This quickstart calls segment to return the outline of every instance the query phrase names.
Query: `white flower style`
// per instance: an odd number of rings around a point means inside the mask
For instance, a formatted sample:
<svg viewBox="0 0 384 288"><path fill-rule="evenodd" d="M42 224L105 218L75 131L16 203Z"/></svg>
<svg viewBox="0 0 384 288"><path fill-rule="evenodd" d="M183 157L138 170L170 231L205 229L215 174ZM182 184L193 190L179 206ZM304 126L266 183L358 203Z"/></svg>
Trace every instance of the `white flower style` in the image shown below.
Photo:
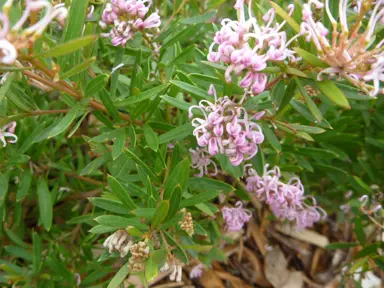
<svg viewBox="0 0 384 288"><path fill-rule="evenodd" d="M7 142L13 144L17 142L18 138L14 133L15 131L16 126L16 122L14 121L9 123L0 129L0 140L2 144L3 148L7 146ZM9 139L10 138L12 139Z"/></svg>

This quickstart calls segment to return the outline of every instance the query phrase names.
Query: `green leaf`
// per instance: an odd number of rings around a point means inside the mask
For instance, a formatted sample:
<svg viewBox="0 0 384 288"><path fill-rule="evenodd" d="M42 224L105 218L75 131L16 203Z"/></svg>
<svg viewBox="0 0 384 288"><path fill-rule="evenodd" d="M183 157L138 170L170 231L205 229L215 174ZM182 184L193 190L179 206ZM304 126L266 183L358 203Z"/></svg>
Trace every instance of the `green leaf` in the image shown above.
<svg viewBox="0 0 384 288"><path fill-rule="evenodd" d="M81 36L83 32L83 28L88 7L88 0L72 0L71 3L67 19L66 20L66 25L64 31L63 42L65 42L76 38Z"/></svg>
<svg viewBox="0 0 384 288"><path fill-rule="evenodd" d="M52 224L53 216L53 205L50 190L49 192L48 186L46 181L43 177L37 184L38 208L39 206L40 221L41 221L44 228L48 231L50 230Z"/></svg>
<svg viewBox="0 0 384 288"><path fill-rule="evenodd" d="M170 207L170 203L169 200L161 200L159 204L154 215L152 219L152 228L157 228L165 219L168 213Z"/></svg>
<svg viewBox="0 0 384 288"><path fill-rule="evenodd" d="M158 137L159 143L160 144L162 144L170 142L172 140L177 139L181 140L191 134L194 128L190 123L187 123L183 125L175 128L163 134Z"/></svg>
<svg viewBox="0 0 384 288"><path fill-rule="evenodd" d="M213 11L211 11L204 14L188 18L181 19L179 22L179 23L184 24L188 24L188 25L192 24L203 23L209 21L215 14L215 12Z"/></svg>
<svg viewBox="0 0 384 288"><path fill-rule="evenodd" d="M166 219L169 220L170 219L179 212L180 209L179 209L182 197L182 191L180 185L177 185L172 192L170 198L170 206L167 217Z"/></svg>
<svg viewBox="0 0 384 288"><path fill-rule="evenodd" d="M6 228L4 230L8 238L14 243L19 246L23 248L29 249L31 248L29 244L25 243L16 233L11 230Z"/></svg>
<svg viewBox="0 0 384 288"><path fill-rule="evenodd" d="M323 129L318 127L302 125L298 124L289 124L290 127L298 131L306 132L312 134L320 134L325 132L326 130Z"/></svg>
<svg viewBox="0 0 384 288"><path fill-rule="evenodd" d="M0 88L0 102L2 101L9 90L10 87L14 79L16 74L15 73L11 73L7 78L3 85Z"/></svg>
<svg viewBox="0 0 384 288"><path fill-rule="evenodd" d="M69 128L69 127L76 117L80 107L79 103L67 113L67 115L62 118L58 124L49 131L46 136L46 139L49 139L54 137L60 134Z"/></svg>
<svg viewBox="0 0 384 288"><path fill-rule="evenodd" d="M137 80L139 80L137 76L138 76L139 70L142 74L142 71L140 66L142 55L142 50L140 50L136 51L134 66L134 68L131 75L131 80L129 90L129 95L132 97L134 94L135 88L137 89L138 86L141 86L136 82L140 82Z"/></svg>
<svg viewBox="0 0 384 288"><path fill-rule="evenodd" d="M187 264L189 263L187 254L185 252L183 248L178 244L174 238L167 233L168 232L163 231L165 237L167 242L170 246L172 246L176 247L174 251L175 254L178 258L180 260L184 263Z"/></svg>
<svg viewBox="0 0 384 288"><path fill-rule="evenodd" d="M298 78L295 78L295 80L299 89L300 93L303 97L311 112L318 122L321 122L323 118L322 114L321 112L308 94L301 82Z"/></svg>
<svg viewBox="0 0 384 288"><path fill-rule="evenodd" d="M165 42L163 44L161 47L161 53L163 56L163 51L164 51L169 47L179 41L180 41L192 31L195 27L195 25L190 25L190 26L183 30L182 30L174 35L174 36L167 38L169 39Z"/></svg>
<svg viewBox="0 0 384 288"><path fill-rule="evenodd" d="M273 131L268 127L265 125L264 124L262 130L266 138L271 145L277 152L281 152L282 148L281 149L281 145L278 139L275 135Z"/></svg>
<svg viewBox="0 0 384 288"><path fill-rule="evenodd" d="M157 135L148 124L145 124L143 128L144 136L145 139L149 148L156 152L158 151L159 145L159 141Z"/></svg>
<svg viewBox="0 0 384 288"><path fill-rule="evenodd" d="M20 184L19 185L16 196L16 201L18 202L22 200L26 196L30 189L32 181L32 176L33 176L29 169L26 169L24 173L20 180ZM0 187L4 186L0 184L1 185Z"/></svg>
<svg viewBox="0 0 384 288"><path fill-rule="evenodd" d="M137 216L143 218L149 219L153 218L154 215L156 211L156 208L138 208L134 210L133 209L132 213Z"/></svg>
<svg viewBox="0 0 384 288"><path fill-rule="evenodd" d="M218 196L221 192L222 191L205 191L203 192L186 199L181 201L180 208L180 209L186 207L197 205L208 201Z"/></svg>
<svg viewBox="0 0 384 288"><path fill-rule="evenodd" d="M353 178L356 184L364 191L369 194L372 194L372 190L362 179L357 176L353 176Z"/></svg>
<svg viewBox="0 0 384 288"><path fill-rule="evenodd" d="M165 95L161 96L162 99L173 106L180 109L181 110L188 111L188 110L192 105L192 104L183 100L173 97L171 97L167 95Z"/></svg>
<svg viewBox="0 0 384 288"><path fill-rule="evenodd" d="M9 175L8 173L5 175L0 172L0 206L1 208L4 204L8 191Z"/></svg>
<svg viewBox="0 0 384 288"><path fill-rule="evenodd" d="M92 204L105 210L120 214L125 214L125 215L129 214L129 209L125 206L119 202L114 200L101 198L89 198Z"/></svg>
<svg viewBox="0 0 384 288"><path fill-rule="evenodd" d="M349 105L348 101L343 93L336 85L333 81L329 80L324 80L320 82L316 82L317 85L322 93L329 99L334 103L339 106L349 109L350 109L350 105Z"/></svg>
<svg viewBox="0 0 384 288"><path fill-rule="evenodd" d="M260 146L259 145L259 150L255 156L255 157L252 158L252 164L256 171L257 171L258 175L263 175L264 173L265 162L264 155L261 150Z"/></svg>
<svg viewBox="0 0 384 288"><path fill-rule="evenodd" d="M193 95L193 96L197 96L198 101L199 100L202 99L213 100L213 97L209 96L207 91L204 90L198 87L192 85L185 82L180 81L176 80L172 80L171 83L177 87Z"/></svg>
<svg viewBox="0 0 384 288"><path fill-rule="evenodd" d="M118 107L122 107L130 105L136 103L141 102L157 95L161 93L167 88L168 88L169 84L163 84L158 86L151 89L145 91L136 96L131 95L131 96L127 98L120 101L116 102L116 106Z"/></svg>
<svg viewBox="0 0 384 288"><path fill-rule="evenodd" d="M288 13L277 4L271 1L270 2L271 6L273 7L276 13L277 14L287 22L293 29L296 33L300 33L300 26L292 17L288 15Z"/></svg>
<svg viewBox="0 0 384 288"><path fill-rule="evenodd" d="M295 94L296 89L296 85L295 81L291 80L285 90L284 96L282 99L277 112L276 114L278 114L284 110L284 109L290 101Z"/></svg>
<svg viewBox="0 0 384 288"><path fill-rule="evenodd" d="M175 168L171 173L166 182L164 188L164 198L162 199L166 200L170 199L173 191L177 185L181 185L180 186L182 192L186 188L189 175L190 165L188 158L185 158L185 159L178 163Z"/></svg>
<svg viewBox="0 0 384 288"><path fill-rule="evenodd" d="M96 223L97 222L101 225L116 228L124 229L128 227L128 226L132 226L140 230L147 230L148 226L145 225L140 222L140 218L134 217L128 218L120 216L110 215L103 215L96 218L95 219Z"/></svg>
<svg viewBox="0 0 384 288"><path fill-rule="evenodd" d="M211 191L220 191L226 193L231 192L235 190L232 186L224 182L208 178L198 177L193 177L188 180L187 188L194 190Z"/></svg>
<svg viewBox="0 0 384 288"><path fill-rule="evenodd" d="M90 233L97 234L102 234L111 232L116 230L118 228L114 227L106 226L102 225L98 225L96 226L95 226L91 229L89 231Z"/></svg>
<svg viewBox="0 0 384 288"><path fill-rule="evenodd" d="M122 265L122 266L112 279L108 285L107 288L116 288L120 287L120 285L125 279L128 276L129 272L128 266L128 262Z"/></svg>
<svg viewBox="0 0 384 288"><path fill-rule="evenodd" d="M102 102L106 108L108 112L108 114L112 116L115 120L116 121L118 121L120 118L118 111L115 105L112 101L110 93L105 89L103 89L99 91L99 96Z"/></svg>
<svg viewBox="0 0 384 288"><path fill-rule="evenodd" d="M92 97L94 96L102 90L106 85L108 81L109 77L109 75L105 74L101 74L91 80L87 85L85 91L85 97Z"/></svg>
<svg viewBox="0 0 384 288"><path fill-rule="evenodd" d="M121 128L117 129L117 134L116 139L112 147L112 156L113 160L115 160L120 156L123 151L123 149L125 146L125 138L126 140L125 130L124 128Z"/></svg>
<svg viewBox="0 0 384 288"><path fill-rule="evenodd" d="M31 262L33 261L33 257L31 253L27 250L19 246L15 246L7 245L9 246L4 246L4 250L9 254L18 258L22 258L26 260L27 261Z"/></svg>
<svg viewBox="0 0 384 288"><path fill-rule="evenodd" d="M365 246L366 243L364 230L361 217L356 217L355 222L354 220L355 225L354 229L356 236L358 240L362 246Z"/></svg>
<svg viewBox="0 0 384 288"><path fill-rule="evenodd" d="M131 198L129 194L125 189L118 181L118 180L114 178L115 177L109 175L107 179L108 179L108 183L112 191L115 195L129 210L133 210L137 207Z"/></svg>
<svg viewBox="0 0 384 288"><path fill-rule="evenodd" d="M64 73L60 76L60 79L64 79L69 78L82 72L90 68L92 64L96 61L96 57L91 57L91 58L86 60L68 71Z"/></svg>
<svg viewBox="0 0 384 288"><path fill-rule="evenodd" d="M151 281L152 280L156 277L157 277L159 271L157 263L155 262L151 256L147 259L147 260L145 264L144 274L147 281Z"/></svg>
<svg viewBox="0 0 384 288"><path fill-rule="evenodd" d="M302 57L302 59L306 61L314 67L318 67L325 68L329 66L329 65L324 62L315 55L298 47L293 48L293 49L298 55Z"/></svg>
<svg viewBox="0 0 384 288"><path fill-rule="evenodd" d="M87 112L85 113L84 113L73 127L70 132L69 132L67 137L69 138L73 136L76 132L88 114L88 112Z"/></svg>
<svg viewBox="0 0 384 288"><path fill-rule="evenodd" d="M158 177L156 175L152 170L152 169L147 166L144 162L131 151L127 149L124 149L124 153L125 153L135 162L142 167L151 178L153 180L158 183L159 181Z"/></svg>
<svg viewBox="0 0 384 288"><path fill-rule="evenodd" d="M27 112L30 112L34 110L39 109L38 108L31 98L23 91L19 89L15 86L11 84L10 90L9 88L6 94L6 97L11 101L18 107L23 110Z"/></svg>
<svg viewBox="0 0 384 288"><path fill-rule="evenodd" d="M44 51L40 53L35 55L35 57L40 58L57 57L69 54L78 50L92 43L92 42L98 37L94 35L90 35L72 40L65 43L57 46L47 51ZM67 23L69 22L68 20Z"/></svg>
<svg viewBox="0 0 384 288"><path fill-rule="evenodd" d="M33 269L34 273L38 273L40 271L42 264L42 242L39 236L36 232L33 232L32 236L33 240Z"/></svg>

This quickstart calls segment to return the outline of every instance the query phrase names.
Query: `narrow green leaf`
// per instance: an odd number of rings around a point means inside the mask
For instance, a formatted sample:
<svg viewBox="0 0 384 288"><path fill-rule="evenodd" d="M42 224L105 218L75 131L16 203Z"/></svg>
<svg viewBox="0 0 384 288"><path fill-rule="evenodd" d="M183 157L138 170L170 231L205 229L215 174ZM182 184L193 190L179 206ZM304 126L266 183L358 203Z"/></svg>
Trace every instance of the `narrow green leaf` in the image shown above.
<svg viewBox="0 0 384 288"><path fill-rule="evenodd" d="M133 209L132 213L137 216L142 218L151 219L153 218L156 211L156 208L138 208L134 210Z"/></svg>
<svg viewBox="0 0 384 288"><path fill-rule="evenodd" d="M337 105L345 108L350 109L350 105L349 105L348 101L343 93L336 85L333 81L329 80L324 80L320 82L316 82L317 85L322 93L329 99Z"/></svg>
<svg viewBox="0 0 384 288"><path fill-rule="evenodd" d="M75 105L67 114L67 115L63 117L59 123L51 130L49 132L46 137L46 139L49 139L54 137L60 134L69 128L69 127L76 117L80 107L78 106L80 105Z"/></svg>
<svg viewBox="0 0 384 288"><path fill-rule="evenodd" d="M88 114L88 112L84 113L68 134L68 138L72 137L76 132L80 126L81 124Z"/></svg>
<svg viewBox="0 0 384 288"><path fill-rule="evenodd" d="M160 144L162 144L170 142L172 140L177 139L181 140L191 134L194 128L190 123L187 123L183 125L175 128L163 134L158 137L159 143Z"/></svg>
<svg viewBox="0 0 384 288"><path fill-rule="evenodd" d="M11 73L7 78L3 85L0 88L0 103L4 98L4 97L8 91L15 77L15 73Z"/></svg>
<svg viewBox="0 0 384 288"><path fill-rule="evenodd" d="M184 24L189 24L187 25L202 23L209 21L215 14L215 12L213 11L211 11L204 14L188 18L181 19L179 22L179 23Z"/></svg>
<svg viewBox="0 0 384 288"><path fill-rule="evenodd" d="M125 146L125 138L126 140L125 129L123 128L119 128L117 132L117 134L116 139L112 147L112 156L113 160L116 160L121 154L122 153Z"/></svg>
<svg viewBox="0 0 384 288"><path fill-rule="evenodd" d="M33 176L29 169L26 169L24 173L20 180L20 183L17 192L16 197L16 201L18 202L22 200L26 196L30 189L32 181L32 176ZM2 184L0 187L3 186Z"/></svg>
<svg viewBox="0 0 384 288"><path fill-rule="evenodd" d="M11 86L6 93L6 97L11 101L18 107L23 110L27 112L30 112L34 110L39 109L38 108L32 99L23 91L19 89L16 86L12 85Z"/></svg>
<svg viewBox="0 0 384 288"><path fill-rule="evenodd" d="M39 235L35 232L34 231L32 235L33 241L33 269L34 273L38 273L40 271L42 264L42 242Z"/></svg>
<svg viewBox="0 0 384 288"><path fill-rule="evenodd" d="M120 287L120 285L125 279L129 273L128 264L128 262L122 265L122 266L112 279L108 285L107 288L116 288Z"/></svg>
<svg viewBox="0 0 384 288"><path fill-rule="evenodd" d="M129 95L132 97L134 95L134 91L137 86L138 88L138 76L137 78L138 71L141 71L141 67L140 67L142 55L142 50L138 50L136 53L135 61L134 64L134 68L131 75L131 80L130 84Z"/></svg>
<svg viewBox="0 0 384 288"><path fill-rule="evenodd" d="M358 240L362 246L365 246L366 242L364 230L361 217L356 217L355 222L354 220L355 225L354 230L356 234L356 236Z"/></svg>
<svg viewBox="0 0 384 288"><path fill-rule="evenodd" d="M108 81L109 77L109 75L105 74L101 74L91 80L87 85L86 89L85 90L85 96L88 97L92 97L94 96L105 87Z"/></svg>
<svg viewBox="0 0 384 288"><path fill-rule="evenodd" d="M302 125L298 124L289 124L290 127L298 131L306 132L312 134L320 134L325 132L326 130L323 129L318 127Z"/></svg>
<svg viewBox="0 0 384 288"><path fill-rule="evenodd" d="M180 260L184 263L187 264L189 263L187 254L185 252L183 248L178 244L174 238L167 233L168 232L163 231L165 237L168 244L177 248L174 251L174 252L178 258Z"/></svg>
<svg viewBox="0 0 384 288"><path fill-rule="evenodd" d="M325 68L329 66L315 55L298 47L296 47L295 46L294 51L306 61L314 67L318 67Z"/></svg>
<svg viewBox="0 0 384 288"><path fill-rule="evenodd" d="M190 93L193 96L197 96L198 100L203 99L211 100L214 98L210 96L209 96L207 91L204 90L198 87L192 85L185 82L180 81L176 80L172 80L171 83L177 87L178 87L186 92Z"/></svg>
<svg viewBox="0 0 384 288"><path fill-rule="evenodd" d="M4 230L8 238L14 243L19 246L23 248L29 249L31 248L29 244L25 243L16 233L9 229L5 228Z"/></svg>
<svg viewBox="0 0 384 288"><path fill-rule="evenodd" d="M166 182L164 188L164 198L162 199L166 200L170 199L172 192L178 184L183 192L186 187L188 180L189 175L190 165L188 158L185 158L185 159L178 163L175 168L171 173Z"/></svg>
<svg viewBox="0 0 384 288"><path fill-rule="evenodd" d="M296 33L300 33L300 26L292 17L288 15L288 13L277 4L271 1L270 2L271 6L273 7L276 13L277 14L287 22L293 29Z"/></svg>
<svg viewBox="0 0 384 288"><path fill-rule="evenodd" d="M155 96L159 94L166 89L169 85L170 84L163 84L145 91L136 96L132 96L132 95L129 97L120 101L116 102L116 106L118 107L122 107L130 105L136 103L141 102Z"/></svg>
<svg viewBox="0 0 384 288"><path fill-rule="evenodd" d="M8 246L4 246L4 250L5 250L7 254L9 254L18 258L22 258L29 262L31 262L33 261L33 257L31 253L27 250L19 246L15 246L7 245Z"/></svg>
<svg viewBox="0 0 384 288"><path fill-rule="evenodd" d="M160 97L162 98L162 99L173 106L180 109L181 110L188 111L188 110L192 105L192 104L183 100L168 96L169 95L164 95Z"/></svg>
<svg viewBox="0 0 384 288"><path fill-rule="evenodd" d="M100 225L117 228L124 229L128 227L128 226L132 226L140 230L145 230L149 227L145 225L140 222L140 218L134 217L128 218L120 216L110 215L103 215L96 218L95 217L95 221L99 223Z"/></svg>
<svg viewBox="0 0 384 288"><path fill-rule="evenodd" d="M88 59L64 73L60 76L60 79L66 79L78 74L86 70L96 61L96 57L90 57L92 58Z"/></svg>
<svg viewBox="0 0 384 288"><path fill-rule="evenodd" d="M108 183L112 191L120 200L129 210L133 210L137 207L131 198L129 194L125 189L118 181L118 180L114 178L115 177L109 175L108 178Z"/></svg>
<svg viewBox="0 0 384 288"><path fill-rule="evenodd" d="M39 207L40 221L41 221L44 228L49 231L51 227L53 218L53 205L50 191L49 191L47 183L45 179L40 179L40 180L37 185L38 207Z"/></svg>
<svg viewBox="0 0 384 288"><path fill-rule="evenodd" d="M153 180L158 183L159 182L158 178L154 172L153 172L151 168L150 168L138 157L131 151L127 149L124 149L124 153L125 153L134 161L143 168L146 172L151 178Z"/></svg>
<svg viewBox="0 0 384 288"><path fill-rule="evenodd" d="M157 135L148 124L145 124L143 128L144 136L145 139L149 148L156 152L158 151L159 145L159 141Z"/></svg>
<svg viewBox="0 0 384 288"><path fill-rule="evenodd" d="M111 98L111 95L105 88L99 91L99 96L107 110L109 115L111 115L117 122L120 118L120 117L117 109Z"/></svg>
<svg viewBox="0 0 384 288"><path fill-rule="evenodd" d="M264 124L262 130L266 138L271 145L277 152L281 152L282 148L281 149L281 145L278 139L275 135L273 131L268 127L265 125Z"/></svg>
<svg viewBox="0 0 384 288"><path fill-rule="evenodd" d="M365 193L372 194L372 190L362 179L357 176L353 176L354 181L358 184L358 185Z"/></svg>
<svg viewBox="0 0 384 288"><path fill-rule="evenodd" d="M187 188L194 190L207 191L218 191L226 193L231 192L235 190L232 186L224 182L208 178L198 177L193 177L188 180Z"/></svg>
<svg viewBox="0 0 384 288"><path fill-rule="evenodd" d="M197 205L208 201L218 196L221 192L222 191L205 191L186 199L181 201L180 208L180 209L186 207Z"/></svg>
<svg viewBox="0 0 384 288"><path fill-rule="evenodd" d="M0 206L1 208L4 204L5 200L7 196L8 191L9 175L7 174L5 175L0 172Z"/></svg>
<svg viewBox="0 0 384 288"><path fill-rule="evenodd" d="M167 217L166 219L168 220L172 218L175 214L181 210L179 209L182 197L182 191L180 185L177 185L171 193L170 200L170 206Z"/></svg>
<svg viewBox="0 0 384 288"><path fill-rule="evenodd" d="M102 225L97 225L88 231L91 233L96 234L102 234L112 232L118 229L115 227L106 226Z"/></svg>
<svg viewBox="0 0 384 288"><path fill-rule="evenodd" d="M35 57L40 58L57 57L72 53L92 43L97 37L98 36L92 35L88 36L87 36L72 40L65 43L57 46L47 51L44 51L40 53L35 55Z"/></svg>
<svg viewBox="0 0 384 288"><path fill-rule="evenodd" d="M318 122L321 122L323 118L323 116L321 112L308 94L301 82L298 78L294 78L296 82L299 89L300 93L303 97L311 112Z"/></svg>
<svg viewBox="0 0 384 288"><path fill-rule="evenodd" d="M169 200L161 200L159 204L154 215L152 219L152 228L156 228L164 221L167 216L170 207L170 203Z"/></svg>
<svg viewBox="0 0 384 288"><path fill-rule="evenodd" d="M114 200L109 199L97 198L89 198L89 199L92 203L94 205L108 211L116 213L125 215L129 214L129 209L125 206L119 202Z"/></svg>
<svg viewBox="0 0 384 288"><path fill-rule="evenodd" d="M146 262L145 265L144 273L146 280L146 281L150 281L154 279L154 278L158 276L159 271L157 263L155 263L155 262L151 256L150 256Z"/></svg>
<svg viewBox="0 0 384 288"><path fill-rule="evenodd" d="M291 80L285 90L284 96L281 101L278 109L277 114L278 114L283 111L286 106L290 101L295 94L296 89L296 85L295 81Z"/></svg>

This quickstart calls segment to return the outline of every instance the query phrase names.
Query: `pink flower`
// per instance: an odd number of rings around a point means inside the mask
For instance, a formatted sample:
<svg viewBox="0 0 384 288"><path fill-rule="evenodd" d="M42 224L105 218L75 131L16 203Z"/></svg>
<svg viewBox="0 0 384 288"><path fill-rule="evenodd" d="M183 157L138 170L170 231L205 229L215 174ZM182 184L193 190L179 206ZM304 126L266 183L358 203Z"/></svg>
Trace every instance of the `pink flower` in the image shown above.
<svg viewBox="0 0 384 288"><path fill-rule="evenodd" d="M111 26L109 33L103 33L102 36L111 38L112 45L117 46L125 46L128 41L133 38L134 34L138 31L141 31L145 29L153 29L159 27L161 23L160 17L157 12L155 12L146 17L152 2L148 0L110 0L111 2L106 5L102 15L102 20L99 24L104 30ZM152 37L151 33L146 36Z"/></svg>
<svg viewBox="0 0 384 288"><path fill-rule="evenodd" d="M238 201L235 208L224 207L221 209L223 217L226 223L226 228L228 232L234 232L239 231L243 228L244 224L248 222L251 219L252 215L251 211L248 210L243 208L243 206L242 202Z"/></svg>
<svg viewBox="0 0 384 288"><path fill-rule="evenodd" d="M280 181L281 175L279 168L275 166L273 170L268 170L268 163L265 167L263 176L259 176L254 169L248 169L248 176L246 179L247 184L246 187L247 191L254 194L259 200L267 203L270 207L275 216L283 220L286 219L290 221L294 221L298 230L313 226L315 222L322 220L326 217L326 213L322 208L318 207L314 198L304 196L304 187L299 178L295 177L290 179L290 180L287 184ZM313 204L312 206L306 203L308 199L311 199Z"/></svg>
<svg viewBox="0 0 384 288"><path fill-rule="evenodd" d="M3 147L5 147L7 146L7 142L12 144L17 142L18 138L14 133L15 133L16 123L15 121L9 123L0 129L0 140L2 143ZM13 138L11 139L6 139L8 138Z"/></svg>
<svg viewBox="0 0 384 288"><path fill-rule="evenodd" d="M288 42L285 31L280 31L286 22L274 25L275 13L272 8L262 19L267 23L259 24L256 18L252 16L251 4L248 8L248 20L245 19L245 14L244 0L237 0L235 6L240 16L240 21L225 19L221 22L222 28L217 32L209 49L208 60L212 62L221 62L227 65L225 73L225 79L228 84L232 81L232 74L242 77L239 85L252 95L259 94L265 90L267 81L267 76L260 72L266 68L268 61L281 62L286 60L297 61L294 55L294 51L287 48L299 35L295 36ZM293 5L289 5L289 16L293 13Z"/></svg>
<svg viewBox="0 0 384 288"><path fill-rule="evenodd" d="M203 264L199 264L195 266L194 266L191 271L189 275L189 277L190 279L199 278L201 277L203 273L204 266Z"/></svg>
<svg viewBox="0 0 384 288"><path fill-rule="evenodd" d="M211 157L206 148L202 148L197 147L195 150L191 149L189 149L191 155L192 161L191 167L200 171L200 173L195 175L197 177L202 177L209 174L208 171L208 167L211 163L212 164L214 168L214 172L210 175L214 176L216 175L218 171L217 167L215 163L211 158Z"/></svg>
<svg viewBox="0 0 384 288"><path fill-rule="evenodd" d="M200 101L199 105L191 106L189 110L189 117L192 118L192 124L195 128L192 134L196 137L199 147L206 147L209 155L223 154L227 155L232 164L236 166L240 165L243 161L251 159L257 153L258 149L257 145L261 144L264 140L264 136L259 125L252 121L254 117L249 117L247 111L243 108L238 106L227 97L217 99L216 91L211 84L209 92L215 96L215 103L204 100ZM192 111L196 108L203 115L194 117Z"/></svg>

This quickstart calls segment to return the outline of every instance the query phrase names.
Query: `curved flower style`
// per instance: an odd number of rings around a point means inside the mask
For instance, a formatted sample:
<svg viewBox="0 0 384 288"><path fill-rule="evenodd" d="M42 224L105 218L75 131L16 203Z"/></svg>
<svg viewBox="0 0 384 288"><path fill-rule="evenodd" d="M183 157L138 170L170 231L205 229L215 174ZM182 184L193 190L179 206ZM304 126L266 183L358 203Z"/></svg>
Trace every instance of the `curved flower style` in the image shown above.
<svg viewBox="0 0 384 288"><path fill-rule="evenodd" d="M201 173L194 175L197 177L202 177L205 175L209 174L208 169L208 165L212 164L214 168L214 172L209 175L213 176L217 175L218 169L217 170L217 165L215 163L211 158L211 156L208 152L206 148L199 149L201 148L197 147L196 148L195 150L191 149L189 149L191 155L192 161L191 167L199 170L200 172Z"/></svg>
<svg viewBox="0 0 384 288"><path fill-rule="evenodd" d="M325 5L317 0L309 0L303 7L303 22L301 25L301 34L306 36L306 42L312 41L316 47L320 58L331 67L322 70L318 75L318 79L321 80L324 74L341 77L345 79L371 96L375 96L381 93L384 93L384 89L380 88L380 84L384 79L384 39L374 44L375 32L376 27L379 22L384 23L384 0L379 0L373 5L373 1L362 0L357 2L355 9L357 19L353 25L348 25L348 0L339 0L339 22L332 16L329 6L329 0L325 0ZM313 9L323 9L331 21L332 25L332 36L330 41L327 36L331 32L320 22L315 22ZM360 29L365 16L369 16L367 27L364 30Z"/></svg>
<svg viewBox="0 0 384 288"><path fill-rule="evenodd" d="M248 176L246 179L247 185L246 187L248 192L253 193L262 201L266 202L270 207L275 216L283 220L295 221L297 229L302 229L313 226L315 222L319 221L326 217L326 213L322 208L318 207L314 198L312 197L304 196L304 187L299 178L295 177L290 179L290 181L286 184L280 181L281 174L278 166L268 171L268 163L265 167L263 176L259 176L253 168L248 169ZM304 200L311 199L313 203L313 206L308 205Z"/></svg>
<svg viewBox="0 0 384 288"><path fill-rule="evenodd" d="M18 51L24 48L29 48L40 36L52 20L55 19L63 26L67 15L67 9L61 4L54 6L47 0L25 0L25 9L20 18L13 27L10 27L10 23L8 15L9 10L13 4L13 0L8 0L3 7L3 13L0 13L0 21L1 25L0 38L0 63L8 65L13 63L17 60ZM44 11L43 16L35 23L25 29L23 29L32 14L37 14Z"/></svg>
<svg viewBox="0 0 384 288"><path fill-rule="evenodd" d="M101 34L104 37L110 37L113 45L126 47L125 46L128 40L132 39L136 31L142 31L145 29L155 28L159 27L161 23L160 16L155 12L147 16L149 9L152 4L152 0L110 0L110 3L107 4L102 14L102 21L98 22L104 31L108 26L112 26L110 32ZM147 36L152 37L148 33Z"/></svg>
<svg viewBox="0 0 384 288"><path fill-rule="evenodd" d="M221 209L223 217L226 222L226 228L228 232L234 232L239 231L243 228L244 224L248 222L251 218L252 216L252 212L247 209L244 209L243 206L242 202L238 201L235 208L224 207Z"/></svg>
<svg viewBox="0 0 384 288"><path fill-rule="evenodd" d="M192 120L192 124L195 128L193 134L197 139L199 146L208 148L209 155L223 154L227 155L234 166L238 166L245 160L251 159L258 151L258 145L264 141L264 136L259 125L252 121L252 118L259 119L260 114L256 114L254 117L250 117L245 109L238 106L227 97L217 99L217 94L213 85L211 85L208 93L216 98L214 103L204 100L200 101L199 106L191 106L189 110L189 118L193 117L192 109L198 109L202 114L204 118L196 117Z"/></svg>
<svg viewBox="0 0 384 288"><path fill-rule="evenodd" d="M16 143L18 139L18 137L14 134L16 126L16 122L14 121L9 123L0 129L0 140L2 143L3 147L6 147L7 143ZM10 139L5 139L8 138L12 138L12 140Z"/></svg>
<svg viewBox="0 0 384 288"><path fill-rule="evenodd" d="M273 9L269 10L267 14L263 17L264 25L259 25L255 17L252 17L251 0L249 6L248 15L250 15L248 20L245 20L244 1L236 0L235 9L239 10L240 16L240 20L236 21L229 19L225 19L221 21L222 29L215 34L214 40L209 49L208 60L212 62L221 62L228 65L225 74L226 82L231 83L232 73L243 77L239 85L252 94L259 94L265 90L268 78L266 74L261 72L266 68L268 62L281 62L287 59L294 61L298 60L294 57L294 52L287 47L299 36L297 36L288 41L286 33L281 30L285 23L278 24L274 24L275 13ZM290 14L293 14L293 5L289 5Z"/></svg>

